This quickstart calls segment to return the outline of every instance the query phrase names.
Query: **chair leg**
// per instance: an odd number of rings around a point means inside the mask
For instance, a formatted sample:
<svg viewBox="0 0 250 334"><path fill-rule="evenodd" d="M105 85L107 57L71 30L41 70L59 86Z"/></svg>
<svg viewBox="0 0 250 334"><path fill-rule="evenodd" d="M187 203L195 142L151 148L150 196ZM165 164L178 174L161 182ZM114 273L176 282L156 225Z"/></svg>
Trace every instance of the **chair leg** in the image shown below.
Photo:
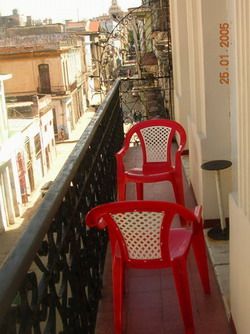
<svg viewBox="0 0 250 334"><path fill-rule="evenodd" d="M175 196L176 201L177 203L182 205L185 206L185 199L184 194L183 183L177 179L174 179L172 183ZM181 225L184 226L186 225L186 222L184 218L182 217L180 217Z"/></svg>
<svg viewBox="0 0 250 334"><path fill-rule="evenodd" d="M188 275L186 265L186 260L184 259L173 260L172 265L173 272L177 293L178 297L182 316L185 328L185 333L188 334L194 334L194 327L192 311L191 299L188 279Z"/></svg>
<svg viewBox="0 0 250 334"><path fill-rule="evenodd" d="M126 183L124 182L118 182L118 187L117 192L118 192L117 196L117 200L120 201L125 201L126 199Z"/></svg>
<svg viewBox="0 0 250 334"><path fill-rule="evenodd" d="M195 234L193 237L192 241L192 245L199 273L203 287L203 289L206 294L210 294L210 287L209 276L207 258L205 244L204 237L202 229L200 232Z"/></svg>
<svg viewBox="0 0 250 334"><path fill-rule="evenodd" d="M143 188L143 183L136 183L136 188L137 200L143 200L144 195Z"/></svg>
<svg viewBox="0 0 250 334"><path fill-rule="evenodd" d="M185 204L184 191L182 182L175 179L173 183L173 187L175 195L176 202L184 206L185 206Z"/></svg>
<svg viewBox="0 0 250 334"><path fill-rule="evenodd" d="M122 332L122 312L123 298L124 276L123 260L119 257L114 256L113 259L112 280L113 278L113 300L114 316L114 320L115 334L121 334Z"/></svg>

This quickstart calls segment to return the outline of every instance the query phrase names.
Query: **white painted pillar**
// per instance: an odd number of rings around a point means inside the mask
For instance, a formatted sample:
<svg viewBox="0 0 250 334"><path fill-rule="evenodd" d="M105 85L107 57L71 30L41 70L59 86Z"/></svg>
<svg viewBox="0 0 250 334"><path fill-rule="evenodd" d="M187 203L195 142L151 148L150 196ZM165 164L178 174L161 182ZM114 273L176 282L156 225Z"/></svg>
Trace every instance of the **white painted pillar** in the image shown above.
<svg viewBox="0 0 250 334"><path fill-rule="evenodd" d="M187 116L190 111L190 94L189 71L188 45L187 25L187 21L186 0L170 0L170 16L171 28L172 50L173 71L174 81L174 110L175 120L181 123L186 130L187 128Z"/></svg>
<svg viewBox="0 0 250 334"><path fill-rule="evenodd" d="M8 220L6 206L5 193L4 189L3 176L2 172L0 170L0 233L4 232L6 229L8 224L7 223Z"/></svg>
<svg viewBox="0 0 250 334"><path fill-rule="evenodd" d="M203 211L205 219L212 219L219 218L216 191L213 176L201 170L201 164L210 160L231 160L230 115L230 47L231 40L230 23L228 17L228 0L209 0L183 0L177 1L171 0L172 33L173 54L176 120L182 122L187 130L190 155L190 177L197 201L203 205ZM231 178L230 171L226 171L221 179L222 187L222 198L226 216L228 216L228 193L231 188Z"/></svg>
<svg viewBox="0 0 250 334"><path fill-rule="evenodd" d="M232 122L231 131L232 141L233 181L233 191L230 197L230 300L232 317L238 334L244 334L249 332L250 324L249 310L250 306L250 259L249 255L250 251L250 163L249 155L250 143L250 96L249 92L250 82L250 45L249 41L250 35L250 4L249 0L230 0L230 15L232 23L232 49L230 54L232 67L231 76L231 100Z"/></svg>
<svg viewBox="0 0 250 334"><path fill-rule="evenodd" d="M13 197L11 185L10 183L9 170L8 164L7 164L2 173L4 192L5 200L5 204L7 212L8 219L7 224L10 225L14 224L15 222L15 215L13 203Z"/></svg>

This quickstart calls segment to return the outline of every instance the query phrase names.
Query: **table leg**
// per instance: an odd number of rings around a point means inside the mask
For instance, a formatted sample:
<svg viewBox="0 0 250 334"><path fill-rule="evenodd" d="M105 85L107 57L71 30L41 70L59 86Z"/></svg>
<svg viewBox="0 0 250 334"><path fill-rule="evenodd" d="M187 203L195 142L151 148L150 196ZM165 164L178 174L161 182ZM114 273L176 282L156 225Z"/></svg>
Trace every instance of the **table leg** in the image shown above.
<svg viewBox="0 0 250 334"><path fill-rule="evenodd" d="M221 173L217 170L215 174L216 188L219 211L220 221L222 231L223 230L226 228L225 219L223 209L222 201L221 190L220 174Z"/></svg>

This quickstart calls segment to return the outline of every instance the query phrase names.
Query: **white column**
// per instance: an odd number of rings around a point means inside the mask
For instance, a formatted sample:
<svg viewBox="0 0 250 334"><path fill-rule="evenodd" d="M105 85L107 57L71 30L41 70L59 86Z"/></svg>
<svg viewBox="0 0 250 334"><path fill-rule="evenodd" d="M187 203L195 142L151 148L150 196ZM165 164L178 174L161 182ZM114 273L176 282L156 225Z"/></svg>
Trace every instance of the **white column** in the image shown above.
<svg viewBox="0 0 250 334"><path fill-rule="evenodd" d="M212 175L208 173L203 173L200 167L202 163L211 160L231 160L230 115L230 59L231 29L228 17L228 0L209 0L183 0L177 1L171 0L172 33L175 98L176 119L182 123L187 130L190 156L190 177L197 201L203 205L203 211L205 219L214 219L218 217L216 189ZM230 189L230 171L226 171L221 179L222 185L222 199L226 217L228 214L228 200L227 196Z"/></svg>
<svg viewBox="0 0 250 334"><path fill-rule="evenodd" d="M5 231L7 227L8 223L7 224L8 219L6 205L5 193L4 189L3 176L2 172L0 170L0 233Z"/></svg>
<svg viewBox="0 0 250 334"><path fill-rule="evenodd" d="M189 70L188 45L187 22L187 15L186 0L170 0L170 16L171 28L172 50L173 71L174 81L174 110L175 120L179 122L187 129L187 113L189 113L190 109Z"/></svg>
<svg viewBox="0 0 250 334"><path fill-rule="evenodd" d="M231 129L232 141L233 183L233 191L230 197L230 297L231 311L236 330L240 334L249 333L250 323L249 311L250 305L250 260L249 256L250 250L250 164L249 156L250 142L250 97L249 93L250 81L250 45L249 41L250 35L250 4L249 0L230 0L230 10L232 25L232 49L230 54L232 66L231 77L231 101L232 123Z"/></svg>

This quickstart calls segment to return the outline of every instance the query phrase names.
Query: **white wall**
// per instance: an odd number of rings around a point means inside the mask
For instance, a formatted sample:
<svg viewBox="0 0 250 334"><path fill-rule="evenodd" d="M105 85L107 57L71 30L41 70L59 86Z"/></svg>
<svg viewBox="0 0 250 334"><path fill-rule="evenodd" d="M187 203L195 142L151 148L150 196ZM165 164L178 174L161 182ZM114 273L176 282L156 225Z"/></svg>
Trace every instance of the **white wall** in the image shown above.
<svg viewBox="0 0 250 334"><path fill-rule="evenodd" d="M81 48L72 48L71 50L66 53L62 55L62 61L61 66L63 62L66 64L68 75L69 82L68 83L69 85L73 84L76 80L77 77L82 74L84 69L82 67L83 64L82 61L83 54L82 53ZM56 76L55 75L52 71L51 76L52 77ZM66 83L65 80L64 83Z"/></svg>
<svg viewBox="0 0 250 334"><path fill-rule="evenodd" d="M250 319L249 315L250 303L250 230L250 162L249 158L250 140L249 134L250 130L250 120L249 116L250 98L249 94L250 80L250 46L249 42L250 32L250 4L248 0L230 0L230 8L232 47L230 56L232 65L231 72L231 104L232 124L231 128L232 142L233 178L233 192L229 203L230 209L230 295L231 311L235 326L238 334L248 334L250 327Z"/></svg>
<svg viewBox="0 0 250 334"><path fill-rule="evenodd" d="M18 216L23 212L21 192L19 179L18 175L17 160L17 154L24 151L24 138L20 132L14 135L4 142L1 148L0 155L0 221L0 233L8 229L9 225L15 223L14 219Z"/></svg>
<svg viewBox="0 0 250 334"><path fill-rule="evenodd" d="M220 83L220 71L227 71L220 64L220 56L226 52L220 45L220 25L228 21L228 11L227 0L209 0L185 0L177 1L171 0L172 37L174 68L175 106L176 120L183 124L188 133L188 145L190 152L190 177L197 201L203 205L204 219L211 219L220 218L217 203L215 181L213 172L202 171L201 164L209 160L226 159L230 160L231 156L229 85ZM223 202L225 213L228 217L228 193L231 188L231 177L230 170L222 173Z"/></svg>
<svg viewBox="0 0 250 334"><path fill-rule="evenodd" d="M71 107L72 101L71 96L63 97L62 98L58 97L53 97L52 95L52 105L56 110L56 119L58 131L58 139L62 141L63 138L60 137L60 132L62 128L64 130L64 139L65 139L68 139L71 131L71 129L72 131L70 118L72 117L71 114Z"/></svg>
<svg viewBox="0 0 250 334"><path fill-rule="evenodd" d="M232 317L236 328L237 334L248 334L250 327L250 319L249 315L250 303L250 259L249 255L250 251L250 244L249 240L250 232L250 223L243 211L238 205L233 193L230 197L230 270L230 300Z"/></svg>
<svg viewBox="0 0 250 334"><path fill-rule="evenodd" d="M172 48L172 58L174 70L174 107L175 119L182 124L187 131L187 115L190 111L190 105L191 101L190 95L189 70L189 58L182 55L187 54L188 47L187 30L187 19L186 0L182 0L176 1L174 0L170 2L171 22L171 35L173 43Z"/></svg>
<svg viewBox="0 0 250 334"><path fill-rule="evenodd" d="M218 217L217 204L213 174L209 172L201 171L200 164L206 160L215 159L230 159L233 164L231 169L223 171L222 176L223 198L225 210L230 219L230 300L231 314L238 334L248 334L250 330L250 319L249 315L250 303L250 163L249 155L250 149L250 91L250 2L246 0L223 0L219 1L211 0L171 0L171 10L173 35L174 68L175 78L175 97L176 119L187 124L189 141L191 180L198 202L202 203L205 209L205 218L211 218ZM224 23L229 24L229 47L220 46L220 32L219 26ZM227 72L229 77L229 84L220 83L220 72ZM229 67L220 64L221 55L228 55ZM185 95L182 86L189 85ZM187 52L179 52L184 44ZM186 110L185 105L191 109Z"/></svg>
<svg viewBox="0 0 250 334"><path fill-rule="evenodd" d="M11 75L1 75L0 73L0 143L1 143L8 138L8 121L6 104L5 99L4 84L4 80L12 78L11 77Z"/></svg>

